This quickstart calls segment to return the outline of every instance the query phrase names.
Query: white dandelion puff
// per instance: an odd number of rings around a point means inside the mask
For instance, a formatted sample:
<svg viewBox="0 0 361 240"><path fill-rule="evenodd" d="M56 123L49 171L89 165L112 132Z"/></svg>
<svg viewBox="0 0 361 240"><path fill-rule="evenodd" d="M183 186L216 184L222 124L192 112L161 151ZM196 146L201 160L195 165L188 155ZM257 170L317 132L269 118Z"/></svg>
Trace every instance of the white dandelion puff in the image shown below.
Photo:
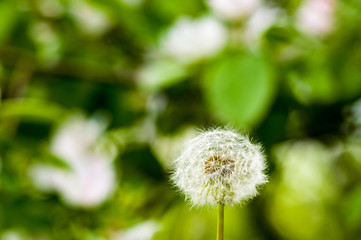
<svg viewBox="0 0 361 240"><path fill-rule="evenodd" d="M184 150L174 163L174 171L172 177L173 182L185 195L193 204L201 206L206 204L213 205L219 204L228 205L234 205L257 195L257 186L267 182L266 176L264 172L265 168L265 158L260 145L254 144L245 136L239 134L232 130L218 128L208 131L203 132L185 144Z"/></svg>

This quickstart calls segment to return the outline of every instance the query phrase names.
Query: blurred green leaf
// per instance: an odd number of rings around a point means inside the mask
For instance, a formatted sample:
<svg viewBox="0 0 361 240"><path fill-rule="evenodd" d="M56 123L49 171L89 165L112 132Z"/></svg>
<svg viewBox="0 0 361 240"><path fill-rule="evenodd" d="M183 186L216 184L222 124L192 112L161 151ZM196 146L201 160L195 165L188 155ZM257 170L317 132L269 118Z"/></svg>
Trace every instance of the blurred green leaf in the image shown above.
<svg viewBox="0 0 361 240"><path fill-rule="evenodd" d="M13 117L17 117L34 118L40 120L46 120L55 121L65 112L59 105L38 99L19 99L17 100L7 100L3 102L0 108L0 119L4 118Z"/></svg>
<svg viewBox="0 0 361 240"><path fill-rule="evenodd" d="M2 43L7 40L7 39L13 30L17 20L18 15L15 3L15 1L10 0L4 0L0 2L0 43Z"/></svg>
<svg viewBox="0 0 361 240"><path fill-rule="evenodd" d="M338 99L339 95L337 91L337 86L330 73L324 68L313 67L309 72L302 75L294 73L290 74L289 84L294 95L297 100L304 104L317 103L322 103L324 104L331 103Z"/></svg>
<svg viewBox="0 0 361 240"><path fill-rule="evenodd" d="M180 16L189 15L193 16L199 14L203 9L203 5L202 1L198 1L186 0L179 2L168 1L156 0L146 0L144 4L144 5L149 12L149 9L151 13L155 15L154 17L158 18L163 21L168 22L170 22L174 20L178 17Z"/></svg>
<svg viewBox="0 0 361 240"><path fill-rule="evenodd" d="M184 65L174 61L166 60L162 60L160 61L155 61L151 62L144 67L140 72L140 79L139 85L140 83L141 88L152 91L158 90L163 88L168 87L184 79L187 75L187 69Z"/></svg>
<svg viewBox="0 0 361 240"><path fill-rule="evenodd" d="M354 188L356 189L352 189L350 193L348 193L343 204L343 212L347 225L350 229L355 229L360 227L361 217L361 187L359 186L358 186Z"/></svg>
<svg viewBox="0 0 361 240"><path fill-rule="evenodd" d="M272 75L270 69L264 59L250 53L234 55L224 57L217 62L208 70L204 83L205 96L208 103L215 115L225 122L229 122L235 125L240 126L253 127L260 123L265 116L272 104L274 95L277 87Z"/></svg>

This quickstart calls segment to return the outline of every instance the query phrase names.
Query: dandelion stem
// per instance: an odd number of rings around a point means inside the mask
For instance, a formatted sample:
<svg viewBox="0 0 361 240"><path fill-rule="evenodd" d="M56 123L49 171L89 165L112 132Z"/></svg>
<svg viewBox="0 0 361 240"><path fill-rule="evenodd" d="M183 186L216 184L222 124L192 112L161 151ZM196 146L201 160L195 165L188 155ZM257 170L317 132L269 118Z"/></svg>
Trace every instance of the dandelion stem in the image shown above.
<svg viewBox="0 0 361 240"><path fill-rule="evenodd" d="M217 234L217 240L223 240L224 232L224 205L223 203L219 203L218 219Z"/></svg>

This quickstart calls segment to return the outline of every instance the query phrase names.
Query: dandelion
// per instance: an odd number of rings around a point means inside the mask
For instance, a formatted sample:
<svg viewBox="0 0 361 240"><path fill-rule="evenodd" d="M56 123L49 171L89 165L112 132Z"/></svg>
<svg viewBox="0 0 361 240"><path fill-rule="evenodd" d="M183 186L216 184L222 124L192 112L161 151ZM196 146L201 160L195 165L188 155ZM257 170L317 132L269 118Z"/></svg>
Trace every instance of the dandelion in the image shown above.
<svg viewBox="0 0 361 240"><path fill-rule="evenodd" d="M223 239L223 214L225 205L232 205L240 203L253 197L257 194L257 187L267 181L264 173L265 165L265 158L262 152L260 145L253 144L247 137L239 134L232 130L224 129L213 129L215 130L206 131L191 140L187 142L182 153L174 162L174 171L172 177L173 182L185 195L194 205L219 205L218 239Z"/></svg>

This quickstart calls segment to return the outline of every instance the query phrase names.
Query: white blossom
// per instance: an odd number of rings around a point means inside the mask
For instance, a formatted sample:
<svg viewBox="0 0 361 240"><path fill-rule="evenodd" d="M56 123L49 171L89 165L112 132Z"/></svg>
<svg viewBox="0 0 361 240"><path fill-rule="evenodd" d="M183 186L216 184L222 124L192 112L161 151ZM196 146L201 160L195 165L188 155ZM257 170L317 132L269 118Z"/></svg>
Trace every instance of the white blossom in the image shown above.
<svg viewBox="0 0 361 240"><path fill-rule="evenodd" d="M226 19L237 19L250 15L259 5L260 7L261 2L260 0L208 0L207 2L208 4L217 15Z"/></svg>
<svg viewBox="0 0 361 240"><path fill-rule="evenodd" d="M333 30L334 22L334 18L335 2L332 0L306 0L304 4L300 8L297 13L296 18L296 23L301 30L309 34L317 36L322 36L327 34Z"/></svg>
<svg viewBox="0 0 361 240"><path fill-rule="evenodd" d="M348 132L349 134L349 139L355 141L359 141L361 138L360 139L361 133L361 99L357 100L351 104L345 107L345 121L343 125L344 130Z"/></svg>
<svg viewBox="0 0 361 240"><path fill-rule="evenodd" d="M112 157L107 154L102 153L94 148L94 145L104 130L104 124L95 120L86 120L82 115L78 115L71 118L67 121L57 130L51 143L51 149L54 155L62 159L68 166L68 168L60 168L47 164L39 163L32 166L30 170L30 175L35 185L39 188L45 191L54 191L58 192L64 201L69 204L75 206L91 207L99 205L110 196L114 189L116 183L115 172L112 163Z"/></svg>
<svg viewBox="0 0 361 240"><path fill-rule="evenodd" d="M350 111L351 115L349 120L353 123L358 126L361 126L361 99L359 99L353 103L350 107Z"/></svg>
<svg viewBox="0 0 361 240"><path fill-rule="evenodd" d="M38 49L38 53L42 60L42 64L48 67L55 66L53 65L57 64L61 56L62 48L62 43L60 38L58 34L53 27L49 24L45 22L35 22L30 25L30 29L29 34L32 39L36 45Z"/></svg>
<svg viewBox="0 0 361 240"><path fill-rule="evenodd" d="M95 36L100 36L108 31L112 24L110 18L105 11L98 7L89 3L88 1L82 0L71 0L70 12L73 18L80 29L82 31L87 34Z"/></svg>
<svg viewBox="0 0 361 240"><path fill-rule="evenodd" d="M165 54L183 62L187 63L210 57L220 52L226 44L227 38L227 33L225 27L216 19L210 16L206 16L199 19L194 20L187 17L182 17L167 31L162 40L162 48Z"/></svg>
<svg viewBox="0 0 361 240"><path fill-rule="evenodd" d="M139 7L143 2L143 0L119 0L117 1L121 1L120 2L132 7Z"/></svg>
<svg viewBox="0 0 361 240"><path fill-rule="evenodd" d="M62 3L58 0L39 0L36 2L39 10L44 16L52 18L60 17L64 12L64 7Z"/></svg>
<svg viewBox="0 0 361 240"><path fill-rule="evenodd" d="M273 25L282 14L281 10L276 8L269 8L264 7L257 9L250 17L246 24L245 33L245 38L248 44L252 46L256 45L258 44L260 39L264 33L266 31Z"/></svg>
<svg viewBox="0 0 361 240"><path fill-rule="evenodd" d="M279 144L274 147L275 159L276 163L280 168L280 177L283 187L281 188L284 193L294 196L295 201L304 202L315 202L322 201L322 199L332 196L335 192L335 184L331 181L337 179L334 175L332 178L332 165L335 160L341 153L341 146L336 145L332 148L328 148L316 140L306 139L301 141L289 141Z"/></svg>
<svg viewBox="0 0 361 240"><path fill-rule="evenodd" d="M265 158L259 145L254 144L245 136L239 134L232 130L216 129L203 132L188 142L186 144L182 153L174 162L174 172L172 176L172 182L184 192L185 196L195 205L203 205L207 204L214 205L218 203L222 203L228 205L232 205L251 198L257 194L257 186L266 182L266 175L264 174L265 164Z"/></svg>
<svg viewBox="0 0 361 240"><path fill-rule="evenodd" d="M155 234L156 233L160 230L160 224L154 221L150 220L148 221L142 222L126 230L117 232L111 239L114 240L151 240Z"/></svg>
<svg viewBox="0 0 361 240"><path fill-rule="evenodd" d="M48 239L42 236L33 237L35 236L33 236L31 237L21 232L13 230L8 230L10 231L6 231L1 234L0 235L0 239L3 240L45 240Z"/></svg>

